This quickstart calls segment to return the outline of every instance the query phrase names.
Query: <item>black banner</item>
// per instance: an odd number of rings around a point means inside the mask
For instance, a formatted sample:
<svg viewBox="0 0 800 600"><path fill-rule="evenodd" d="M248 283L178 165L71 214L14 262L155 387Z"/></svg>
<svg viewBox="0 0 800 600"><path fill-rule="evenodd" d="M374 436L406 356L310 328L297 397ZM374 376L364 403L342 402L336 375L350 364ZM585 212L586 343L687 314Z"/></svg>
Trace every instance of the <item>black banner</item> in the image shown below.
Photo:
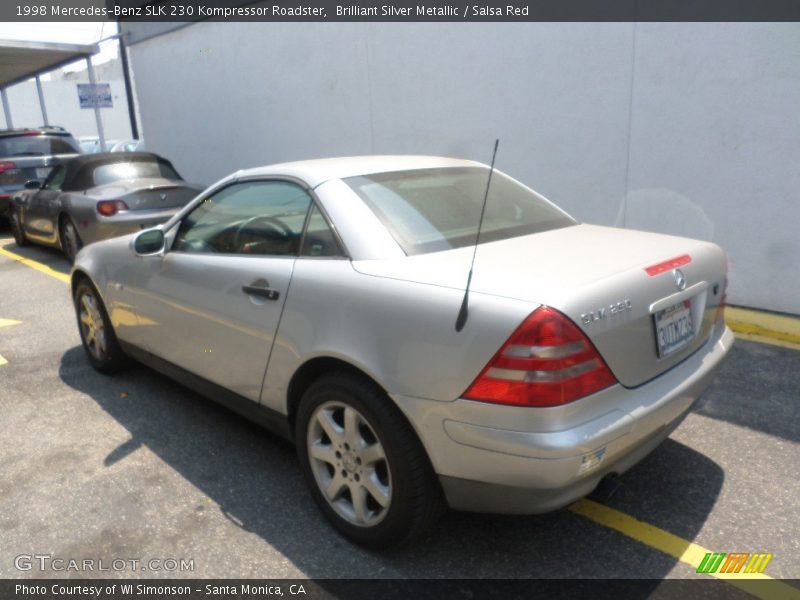
<svg viewBox="0 0 800 600"><path fill-rule="evenodd" d="M144 580L104 579L74 579L0 580L0 599L59 600L161 600L167 598L179 598L185 600L227 600L240 599L273 600L277 598L301 600L480 600L494 598L509 600L567 598L572 600L593 599L632 599L649 598L660 600L695 598L724 599L752 598L751 594L763 597L784 597L787 583L796 586L798 582L786 582L771 580L751 580L743 582L729 582L710 578L694 579L641 580L583 579L561 580L552 579L486 580L424 579L416 580L381 579L249 580L171 579Z"/></svg>
<svg viewBox="0 0 800 600"><path fill-rule="evenodd" d="M339 2L300 0L274 0L270 2L257 2L241 0L169 0L165 1L127 0L14 0L0 4L0 20L33 22L121 20L155 22L187 22L203 20L228 21L326 21L335 22L358 21L393 22L512 22L557 21L561 22L688 21L800 21L800 3L796 0L624 0L486 0L479 2L464 0L444 3L412 2L405 0L379 1L343 0Z"/></svg>

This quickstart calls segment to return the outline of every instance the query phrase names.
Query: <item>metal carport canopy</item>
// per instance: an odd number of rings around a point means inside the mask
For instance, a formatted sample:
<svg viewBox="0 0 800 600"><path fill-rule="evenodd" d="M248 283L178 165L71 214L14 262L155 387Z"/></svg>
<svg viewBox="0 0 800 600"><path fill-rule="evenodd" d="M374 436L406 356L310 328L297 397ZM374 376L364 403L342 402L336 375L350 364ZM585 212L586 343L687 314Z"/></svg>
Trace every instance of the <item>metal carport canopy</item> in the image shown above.
<svg viewBox="0 0 800 600"><path fill-rule="evenodd" d="M85 45L7 40L0 40L0 88L4 88L37 76L83 58L96 54L99 50L97 45Z"/></svg>
<svg viewBox="0 0 800 600"><path fill-rule="evenodd" d="M47 113L40 79L40 75L81 59L85 59L90 80L93 85L95 80L91 57L100 50L97 44L86 45L8 40L0 40L0 92L7 129L12 129L13 125L7 92L8 87L32 78L36 78L36 85L44 125L48 124ZM95 107L95 115L101 147L105 151L105 142L99 110Z"/></svg>

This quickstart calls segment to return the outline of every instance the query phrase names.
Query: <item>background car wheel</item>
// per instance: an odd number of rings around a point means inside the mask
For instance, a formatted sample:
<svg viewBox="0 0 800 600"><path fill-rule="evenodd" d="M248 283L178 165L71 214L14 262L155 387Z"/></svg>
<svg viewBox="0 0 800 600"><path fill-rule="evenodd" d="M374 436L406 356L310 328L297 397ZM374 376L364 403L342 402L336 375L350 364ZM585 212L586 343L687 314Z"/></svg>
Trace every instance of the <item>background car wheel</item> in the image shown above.
<svg viewBox="0 0 800 600"><path fill-rule="evenodd" d="M75 292L74 300L81 339L89 361L96 370L105 373L113 373L121 370L128 365L128 359L122 351L112 327L105 308L96 290L88 280L83 280L78 285Z"/></svg>
<svg viewBox="0 0 800 600"><path fill-rule="evenodd" d="M383 547L407 542L420 536L439 518L445 507L443 495L424 449L403 415L383 391L370 381L344 373L337 373L320 378L310 386L302 398L295 425L296 444L302 470L316 502L326 516L339 531L355 542L368 547Z"/></svg>
<svg viewBox="0 0 800 600"><path fill-rule="evenodd" d="M73 221L68 217L63 217L60 228L60 237L62 250L71 265L74 262L75 257L83 245Z"/></svg>
<svg viewBox="0 0 800 600"><path fill-rule="evenodd" d="M15 210L11 212L10 217L12 232L16 245L21 247L29 245L29 242L22 226L21 217L18 212Z"/></svg>

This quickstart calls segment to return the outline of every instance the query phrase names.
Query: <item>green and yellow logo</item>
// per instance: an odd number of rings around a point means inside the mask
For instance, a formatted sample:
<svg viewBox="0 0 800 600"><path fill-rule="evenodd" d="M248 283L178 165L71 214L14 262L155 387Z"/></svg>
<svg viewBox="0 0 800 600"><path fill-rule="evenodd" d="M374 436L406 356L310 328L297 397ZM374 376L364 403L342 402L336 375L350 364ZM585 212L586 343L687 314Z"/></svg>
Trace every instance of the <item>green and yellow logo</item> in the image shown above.
<svg viewBox="0 0 800 600"><path fill-rule="evenodd" d="M763 573L774 554L770 553L706 553L703 559L697 569L697 573Z"/></svg>

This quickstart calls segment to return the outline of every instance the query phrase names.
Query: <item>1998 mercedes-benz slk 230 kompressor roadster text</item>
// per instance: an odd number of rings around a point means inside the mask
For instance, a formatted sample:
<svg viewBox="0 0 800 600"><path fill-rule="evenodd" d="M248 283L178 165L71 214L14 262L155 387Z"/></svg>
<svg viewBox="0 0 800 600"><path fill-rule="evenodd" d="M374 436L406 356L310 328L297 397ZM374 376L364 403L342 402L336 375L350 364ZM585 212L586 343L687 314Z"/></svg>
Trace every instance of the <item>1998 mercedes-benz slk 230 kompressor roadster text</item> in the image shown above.
<svg viewBox="0 0 800 600"><path fill-rule="evenodd" d="M213 185L161 227L94 244L80 252L71 275L80 333L90 362L103 373L119 370L131 356L295 441L303 474L320 509L340 532L363 545L380 546L407 541L421 534L447 506L460 510L532 514L556 509L592 492L605 475L623 473L654 449L679 424L709 383L734 340L723 319L727 263L724 252L712 243L657 234L580 224L540 195L500 172L491 170L478 162L431 157L387 156L303 161L240 171ZM455 326L475 250L465 323Z"/></svg>

